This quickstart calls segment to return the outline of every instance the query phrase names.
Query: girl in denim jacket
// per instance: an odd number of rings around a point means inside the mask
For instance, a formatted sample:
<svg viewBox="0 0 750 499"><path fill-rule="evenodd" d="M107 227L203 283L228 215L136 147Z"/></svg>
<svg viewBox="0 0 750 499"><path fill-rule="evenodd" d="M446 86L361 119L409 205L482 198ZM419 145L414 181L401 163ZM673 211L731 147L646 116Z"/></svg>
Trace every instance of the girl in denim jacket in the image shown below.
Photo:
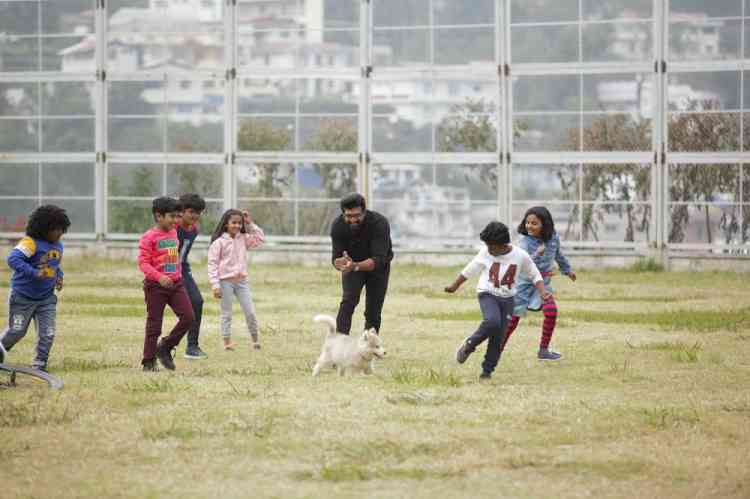
<svg viewBox="0 0 750 499"><path fill-rule="evenodd" d="M532 258L543 278L545 289L552 295L551 278L554 273L554 262L558 265L561 273L568 276L572 281L576 281L576 275L573 271L568 260L562 253L560 239L554 228L554 223L550 212L544 207L539 206L530 208L525 214L517 230L521 236L518 246L525 250ZM548 349L554 331L557 317L557 308L553 295L544 301L533 284L520 275L515 299L514 312L509 324L501 352L519 322L521 317L525 316L527 310L537 311L541 310L544 316L538 359L543 360L557 360L561 358L561 354Z"/></svg>

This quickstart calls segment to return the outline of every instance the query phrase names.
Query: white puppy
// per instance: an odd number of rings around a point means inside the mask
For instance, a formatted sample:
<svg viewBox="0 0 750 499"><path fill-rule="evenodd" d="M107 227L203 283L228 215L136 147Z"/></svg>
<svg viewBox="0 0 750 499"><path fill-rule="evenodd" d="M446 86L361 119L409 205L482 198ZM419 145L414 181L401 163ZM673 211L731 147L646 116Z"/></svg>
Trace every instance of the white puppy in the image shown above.
<svg viewBox="0 0 750 499"><path fill-rule="evenodd" d="M366 330L360 337L354 337L336 332L336 322L332 317L325 315L318 315L314 317L314 321L327 323L329 329L324 342L321 353L313 369L313 376L317 376L322 368L335 366L342 377L346 372L372 374L372 362L374 358L381 359L387 354L375 329Z"/></svg>

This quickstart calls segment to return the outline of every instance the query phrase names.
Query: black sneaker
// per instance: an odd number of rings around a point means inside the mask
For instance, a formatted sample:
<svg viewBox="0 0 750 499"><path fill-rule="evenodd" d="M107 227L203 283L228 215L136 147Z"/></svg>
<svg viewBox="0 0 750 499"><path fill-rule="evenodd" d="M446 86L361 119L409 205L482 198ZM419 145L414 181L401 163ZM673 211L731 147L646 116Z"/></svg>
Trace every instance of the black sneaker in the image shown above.
<svg viewBox="0 0 750 499"><path fill-rule="evenodd" d="M149 360L143 361L142 370L145 372L158 372L159 370L156 364L156 360L155 359L151 359Z"/></svg>
<svg viewBox="0 0 750 499"><path fill-rule="evenodd" d="M481 372L483 373L479 376L480 380L484 380L491 379L491 373L485 372Z"/></svg>
<svg viewBox="0 0 750 499"><path fill-rule="evenodd" d="M563 356L556 352L552 351L547 348L540 348L538 352L538 360L558 360Z"/></svg>
<svg viewBox="0 0 750 499"><path fill-rule="evenodd" d="M204 359L208 357L206 353L202 351L202 349L198 346L193 346L191 347L187 347L186 351L183 358L197 360Z"/></svg>
<svg viewBox="0 0 750 499"><path fill-rule="evenodd" d="M469 338L466 338L457 350L456 353L456 359L459 364L463 364L468 358L473 351L474 351L469 342Z"/></svg>
<svg viewBox="0 0 750 499"><path fill-rule="evenodd" d="M175 370L175 366L172 355L169 349L165 348L162 341L160 341L157 347L156 356L159 361L164 368L170 370Z"/></svg>
<svg viewBox="0 0 750 499"><path fill-rule="evenodd" d="M4 362L4 349L1 344L0 347L0 364Z"/></svg>

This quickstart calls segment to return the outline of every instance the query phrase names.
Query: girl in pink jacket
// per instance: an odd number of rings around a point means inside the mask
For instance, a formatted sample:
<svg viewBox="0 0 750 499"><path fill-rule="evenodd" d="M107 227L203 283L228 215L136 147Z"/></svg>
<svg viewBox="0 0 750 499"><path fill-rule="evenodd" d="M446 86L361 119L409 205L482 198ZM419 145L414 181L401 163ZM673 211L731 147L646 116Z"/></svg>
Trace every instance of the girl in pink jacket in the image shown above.
<svg viewBox="0 0 750 499"><path fill-rule="evenodd" d="M247 282L247 253L249 249L261 246L265 240L263 230L252 222L249 212L230 209L223 214L212 236L208 254L208 274L214 297L221 299L220 327L225 350L232 350L231 332L233 295L237 297L245 316L247 326L255 349L261 349L258 334L258 324L250 288Z"/></svg>

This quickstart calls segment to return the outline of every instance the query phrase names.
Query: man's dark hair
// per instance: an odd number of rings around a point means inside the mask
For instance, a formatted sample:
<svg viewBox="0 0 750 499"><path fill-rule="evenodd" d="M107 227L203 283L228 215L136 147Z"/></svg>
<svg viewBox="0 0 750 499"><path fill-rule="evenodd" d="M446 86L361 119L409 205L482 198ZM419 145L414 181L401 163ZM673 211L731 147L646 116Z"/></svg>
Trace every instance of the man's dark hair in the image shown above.
<svg viewBox="0 0 750 499"><path fill-rule="evenodd" d="M66 233L71 224L65 210L55 205L43 205L34 210L31 214L27 223L25 232L27 236L37 239L47 240L48 234L55 229L62 229L63 233Z"/></svg>
<svg viewBox="0 0 750 499"><path fill-rule="evenodd" d="M163 215L167 213L171 213L180 211L180 205L176 199L169 197L160 197L154 199L152 203L152 214L159 214Z"/></svg>
<svg viewBox="0 0 750 499"><path fill-rule="evenodd" d="M191 209L199 213L205 210L206 206L205 200L197 194L193 193L188 193L181 196L180 195L179 202L183 210L186 209Z"/></svg>
<svg viewBox="0 0 750 499"><path fill-rule="evenodd" d="M361 194L357 193L352 193L342 198L340 204L342 212L347 209L353 209L359 207L361 208L363 212L366 210L366 205L365 198Z"/></svg>
<svg viewBox="0 0 750 499"><path fill-rule="evenodd" d="M480 232L480 239L487 244L506 244L510 243L510 236L508 227L504 224L498 221L492 221Z"/></svg>
<svg viewBox="0 0 750 499"><path fill-rule="evenodd" d="M535 215L540 221L542 226L541 229L541 239L546 242L551 239L555 231L552 216L548 209L542 206L536 206L528 209L517 229L518 233L529 236L525 224L526 220L529 215Z"/></svg>

